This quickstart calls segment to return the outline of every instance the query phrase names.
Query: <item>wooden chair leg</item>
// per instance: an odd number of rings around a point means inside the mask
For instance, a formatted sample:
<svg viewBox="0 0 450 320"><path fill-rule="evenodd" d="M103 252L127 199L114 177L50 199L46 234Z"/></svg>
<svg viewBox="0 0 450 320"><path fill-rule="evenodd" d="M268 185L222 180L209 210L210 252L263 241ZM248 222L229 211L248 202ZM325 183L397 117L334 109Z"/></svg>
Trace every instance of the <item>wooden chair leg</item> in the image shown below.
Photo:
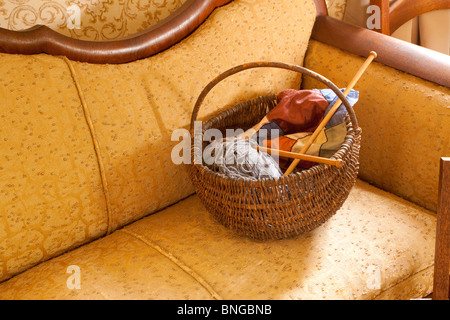
<svg viewBox="0 0 450 320"><path fill-rule="evenodd" d="M434 279L432 299L435 300L449 300L450 290L449 268L450 264L450 199L450 158L441 158L440 163L439 189L438 196L437 220L436 235L435 261L434 272Z"/></svg>

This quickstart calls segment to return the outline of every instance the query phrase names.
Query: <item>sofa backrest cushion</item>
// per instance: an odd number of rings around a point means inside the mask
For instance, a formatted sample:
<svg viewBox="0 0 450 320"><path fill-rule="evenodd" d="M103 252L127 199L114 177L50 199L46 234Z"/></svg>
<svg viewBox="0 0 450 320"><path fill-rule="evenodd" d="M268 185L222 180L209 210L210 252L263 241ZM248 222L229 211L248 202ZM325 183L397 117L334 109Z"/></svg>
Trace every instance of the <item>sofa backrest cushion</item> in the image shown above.
<svg viewBox="0 0 450 320"><path fill-rule="evenodd" d="M171 141L172 132L177 129L188 129L193 106L202 89L219 73L242 63L263 60L302 64L315 17L314 0L236 0L215 10L203 24L190 36L167 50L151 57L125 64L113 65L98 65L69 61L65 58L43 55L26 56L0 54L0 117L5 124L0 130L0 244L0 280L64 251L108 233L124 225L179 201L193 193L186 165L175 165L171 159L171 150L180 141ZM301 76L290 71L264 68L249 70L227 79L213 89L203 104L199 119L204 119L221 110L260 95L273 94L287 88L300 87Z"/></svg>

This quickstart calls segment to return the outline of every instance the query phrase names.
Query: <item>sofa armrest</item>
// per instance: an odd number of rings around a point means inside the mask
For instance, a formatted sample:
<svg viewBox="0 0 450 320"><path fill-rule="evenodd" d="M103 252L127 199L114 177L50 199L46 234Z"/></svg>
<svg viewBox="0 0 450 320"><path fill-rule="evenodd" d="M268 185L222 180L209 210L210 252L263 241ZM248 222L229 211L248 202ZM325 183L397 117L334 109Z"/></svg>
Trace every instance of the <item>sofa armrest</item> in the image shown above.
<svg viewBox="0 0 450 320"><path fill-rule="evenodd" d="M354 88L360 92L359 102L355 105L355 111L362 133L359 177L370 183L433 211L437 210L437 201L439 166L439 158L450 155L449 141L450 113L450 84L447 78L450 71L450 57L367 30L340 22L332 18L319 16L305 57L304 66L325 76L341 88L346 87L365 59L360 56L365 56L372 50L377 52L378 56ZM304 89L319 88L321 84L307 76L301 84Z"/></svg>
<svg viewBox="0 0 450 320"><path fill-rule="evenodd" d="M446 55L385 35L366 29L343 22L325 15L317 16L311 38L318 41L360 56L367 56L371 50L376 51L378 55L376 61L385 65L446 87L450 88L450 57Z"/></svg>
<svg viewBox="0 0 450 320"><path fill-rule="evenodd" d="M450 158L441 158L440 163L439 189L438 198L437 226L436 227L436 238L435 257L433 295L433 300L449 300L450 296L450 281L449 277L450 255Z"/></svg>

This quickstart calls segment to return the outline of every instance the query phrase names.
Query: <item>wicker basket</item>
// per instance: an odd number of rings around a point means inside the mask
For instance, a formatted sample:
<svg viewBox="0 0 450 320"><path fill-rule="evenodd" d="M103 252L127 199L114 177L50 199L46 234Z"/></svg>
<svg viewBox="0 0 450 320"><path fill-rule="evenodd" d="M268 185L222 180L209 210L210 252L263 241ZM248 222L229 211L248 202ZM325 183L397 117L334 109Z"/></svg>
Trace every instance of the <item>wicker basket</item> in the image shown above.
<svg viewBox="0 0 450 320"><path fill-rule="evenodd" d="M192 163L190 167L190 177L199 197L207 209L220 223L242 235L258 240L279 239L291 237L314 229L331 217L342 206L355 182L359 167L360 130L353 110L348 101L339 89L326 78L308 69L299 66L276 62L256 62L235 67L221 74L206 86L200 95L194 108L191 121L192 147ZM344 165L340 168L324 164L317 165L307 170L293 173L277 179L269 178L256 181L248 179L238 179L222 175L209 169L205 164L194 164L194 158L200 151L195 142L203 149L202 134L206 130L214 127L223 131L228 128L238 128L247 129L259 122L276 104L276 95L267 95L240 104L219 114L203 124L203 132L194 132L194 126L201 104L208 93L215 85L227 77L240 71L257 67L273 67L295 71L313 77L328 86L341 99L348 112L347 134L344 143L332 158L343 160Z"/></svg>

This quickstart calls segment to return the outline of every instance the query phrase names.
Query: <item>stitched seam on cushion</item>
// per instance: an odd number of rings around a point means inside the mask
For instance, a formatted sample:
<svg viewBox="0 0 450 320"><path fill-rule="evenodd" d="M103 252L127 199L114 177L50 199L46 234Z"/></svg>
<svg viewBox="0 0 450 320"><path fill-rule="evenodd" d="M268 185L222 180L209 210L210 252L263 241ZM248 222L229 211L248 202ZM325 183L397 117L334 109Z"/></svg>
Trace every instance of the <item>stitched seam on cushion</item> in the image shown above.
<svg viewBox="0 0 450 320"><path fill-rule="evenodd" d="M374 300L389 290L405 282L411 278L421 273L428 271L429 269L434 267L434 263L418 271L413 274L408 276L396 283L385 289L372 298Z"/></svg>
<svg viewBox="0 0 450 320"><path fill-rule="evenodd" d="M111 208L109 196L108 186L101 152L92 121L86 101L82 92L78 77L73 66L71 62L67 57L63 56L62 58L66 63L69 69L80 99L82 106L84 114L90 133L93 143L99 169L106 205L107 215L107 234L111 234Z"/></svg>
<svg viewBox="0 0 450 320"><path fill-rule="evenodd" d="M155 243L154 242L139 234L125 229L118 230L126 233L140 240L170 260L174 263L181 269L195 280L207 290L214 299L218 300L222 300L222 297L197 273L169 252L165 250Z"/></svg>

